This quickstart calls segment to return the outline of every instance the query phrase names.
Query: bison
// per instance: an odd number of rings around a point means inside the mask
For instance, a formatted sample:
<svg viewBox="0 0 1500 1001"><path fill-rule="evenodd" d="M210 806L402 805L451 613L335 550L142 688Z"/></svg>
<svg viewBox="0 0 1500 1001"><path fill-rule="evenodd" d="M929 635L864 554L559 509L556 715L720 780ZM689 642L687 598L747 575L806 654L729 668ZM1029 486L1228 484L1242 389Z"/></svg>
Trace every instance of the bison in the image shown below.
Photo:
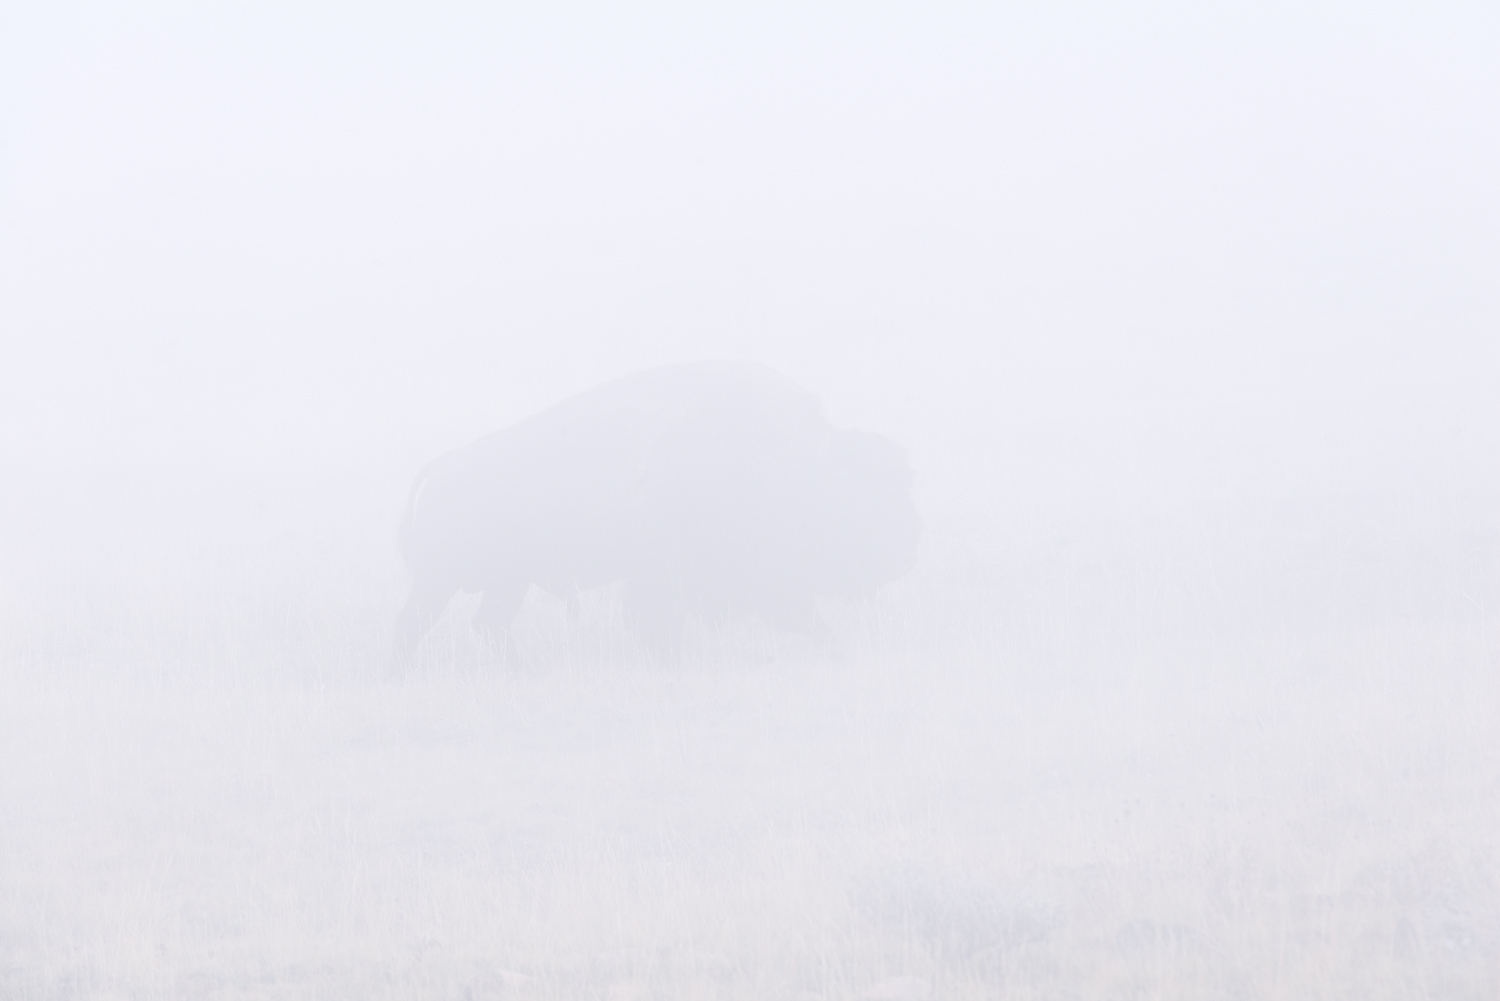
<svg viewBox="0 0 1500 1001"><path fill-rule="evenodd" d="M686 617L762 617L775 628L812 633L821 632L816 597L864 595L904 574L914 562L920 523L910 495L912 475L898 446L878 434L833 428L815 397L763 365L737 362L701 362L657 368L608 382L433 460L415 476L399 535L412 588L397 625L396 659L405 662L456 591L483 593L473 627L491 640L502 641L532 584L562 596L622 581L625 620L651 649L675 651Z"/></svg>

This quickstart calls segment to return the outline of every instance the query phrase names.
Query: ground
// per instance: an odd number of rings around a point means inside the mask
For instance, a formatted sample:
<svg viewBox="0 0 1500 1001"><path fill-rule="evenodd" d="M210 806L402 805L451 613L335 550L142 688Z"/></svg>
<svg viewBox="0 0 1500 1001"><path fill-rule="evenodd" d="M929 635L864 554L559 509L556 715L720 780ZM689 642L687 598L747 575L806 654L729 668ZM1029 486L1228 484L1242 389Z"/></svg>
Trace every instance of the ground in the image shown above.
<svg viewBox="0 0 1500 1001"><path fill-rule="evenodd" d="M16 670L0 707L0 994L7 998L602 998L1496 998L1500 989L1500 684L1489 623L1404 623L1221 649L1156 641L1110 662L999 639L977 627L966 641L939 643L881 622L841 621L844 644L832 653L750 630L702 641L695 660L668 668L568 633L543 610L522 664L482 664L454 622L441 627L424 666L404 679L354 671L333 678L241 667L217 673Z"/></svg>

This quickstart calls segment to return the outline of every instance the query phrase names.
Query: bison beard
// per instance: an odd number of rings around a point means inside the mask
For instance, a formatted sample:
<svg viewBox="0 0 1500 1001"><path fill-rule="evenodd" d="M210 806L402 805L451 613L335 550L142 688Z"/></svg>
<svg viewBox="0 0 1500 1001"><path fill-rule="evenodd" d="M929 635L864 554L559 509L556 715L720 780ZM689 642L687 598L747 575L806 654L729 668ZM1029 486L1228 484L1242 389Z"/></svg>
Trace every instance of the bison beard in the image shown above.
<svg viewBox="0 0 1500 1001"><path fill-rule="evenodd" d="M819 633L815 597L864 595L905 573L912 564L920 525L910 497L911 475L897 446L877 434L832 428L817 399L769 369L755 364L718 362L679 365L642 372L597 387L432 461L415 478L401 529L401 548L412 579L411 594L397 621L396 660L404 664L456 591L483 592L474 628L500 644L532 584L560 595L623 581L626 620L645 644L663 654L676 650L686 617L760 616L779 629Z"/></svg>

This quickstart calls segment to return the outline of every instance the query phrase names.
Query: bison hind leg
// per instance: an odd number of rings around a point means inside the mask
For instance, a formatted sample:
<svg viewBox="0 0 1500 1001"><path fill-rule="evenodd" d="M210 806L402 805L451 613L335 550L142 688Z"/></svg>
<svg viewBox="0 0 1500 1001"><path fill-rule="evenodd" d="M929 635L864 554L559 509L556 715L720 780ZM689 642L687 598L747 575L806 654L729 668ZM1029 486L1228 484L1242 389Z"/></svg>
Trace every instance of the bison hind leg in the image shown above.
<svg viewBox="0 0 1500 1001"><path fill-rule="evenodd" d="M819 641L827 640L832 633L818 610L816 600L810 593L791 592L777 595L761 603L761 612L770 625L777 630L798 634Z"/></svg>
<svg viewBox="0 0 1500 1001"><path fill-rule="evenodd" d="M686 618L686 607L670 587L631 581L625 588L622 605L627 624L643 647L658 660L667 663L675 663L680 655Z"/></svg>
<svg viewBox="0 0 1500 1001"><path fill-rule="evenodd" d="M422 638L443 612L452 595L458 589L454 587L418 581L413 584L407 600L398 614L395 630L392 661L393 672L399 674L406 672L414 658Z"/></svg>
<svg viewBox="0 0 1500 1001"><path fill-rule="evenodd" d="M510 663L519 663L520 651L512 632L512 625L523 604L529 585L522 583L486 588L471 623L472 628L480 637L487 651Z"/></svg>
<svg viewBox="0 0 1500 1001"><path fill-rule="evenodd" d="M820 612L815 597L809 592L794 590L765 596L759 604L759 612L772 631L791 645L778 638L776 645L778 650L797 651L836 660L844 659L838 640L827 621Z"/></svg>

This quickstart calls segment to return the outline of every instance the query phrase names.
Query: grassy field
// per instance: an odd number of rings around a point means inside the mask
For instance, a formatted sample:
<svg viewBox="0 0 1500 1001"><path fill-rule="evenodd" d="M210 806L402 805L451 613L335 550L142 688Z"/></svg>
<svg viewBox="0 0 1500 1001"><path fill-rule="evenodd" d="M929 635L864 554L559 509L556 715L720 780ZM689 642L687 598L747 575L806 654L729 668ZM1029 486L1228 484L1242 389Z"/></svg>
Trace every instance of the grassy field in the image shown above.
<svg viewBox="0 0 1500 1001"><path fill-rule="evenodd" d="M1483 618L1393 623L1226 645L1107 634L1083 645L1078 622L998 623L953 602L941 623L899 593L874 610L831 609L842 642L833 654L745 628L695 637L690 662L668 669L641 659L612 628L606 600L590 602L582 628L567 630L559 606L537 600L519 626L525 664L483 664L457 610L430 641L425 662L408 678L384 677L379 619L320 631L291 670L245 638L166 636L149 647L75 651L68 665L13 656L0 709L0 995L6 998L408 998L477 999L816 998L1494 998L1500 994L1500 675L1493 625Z"/></svg>

